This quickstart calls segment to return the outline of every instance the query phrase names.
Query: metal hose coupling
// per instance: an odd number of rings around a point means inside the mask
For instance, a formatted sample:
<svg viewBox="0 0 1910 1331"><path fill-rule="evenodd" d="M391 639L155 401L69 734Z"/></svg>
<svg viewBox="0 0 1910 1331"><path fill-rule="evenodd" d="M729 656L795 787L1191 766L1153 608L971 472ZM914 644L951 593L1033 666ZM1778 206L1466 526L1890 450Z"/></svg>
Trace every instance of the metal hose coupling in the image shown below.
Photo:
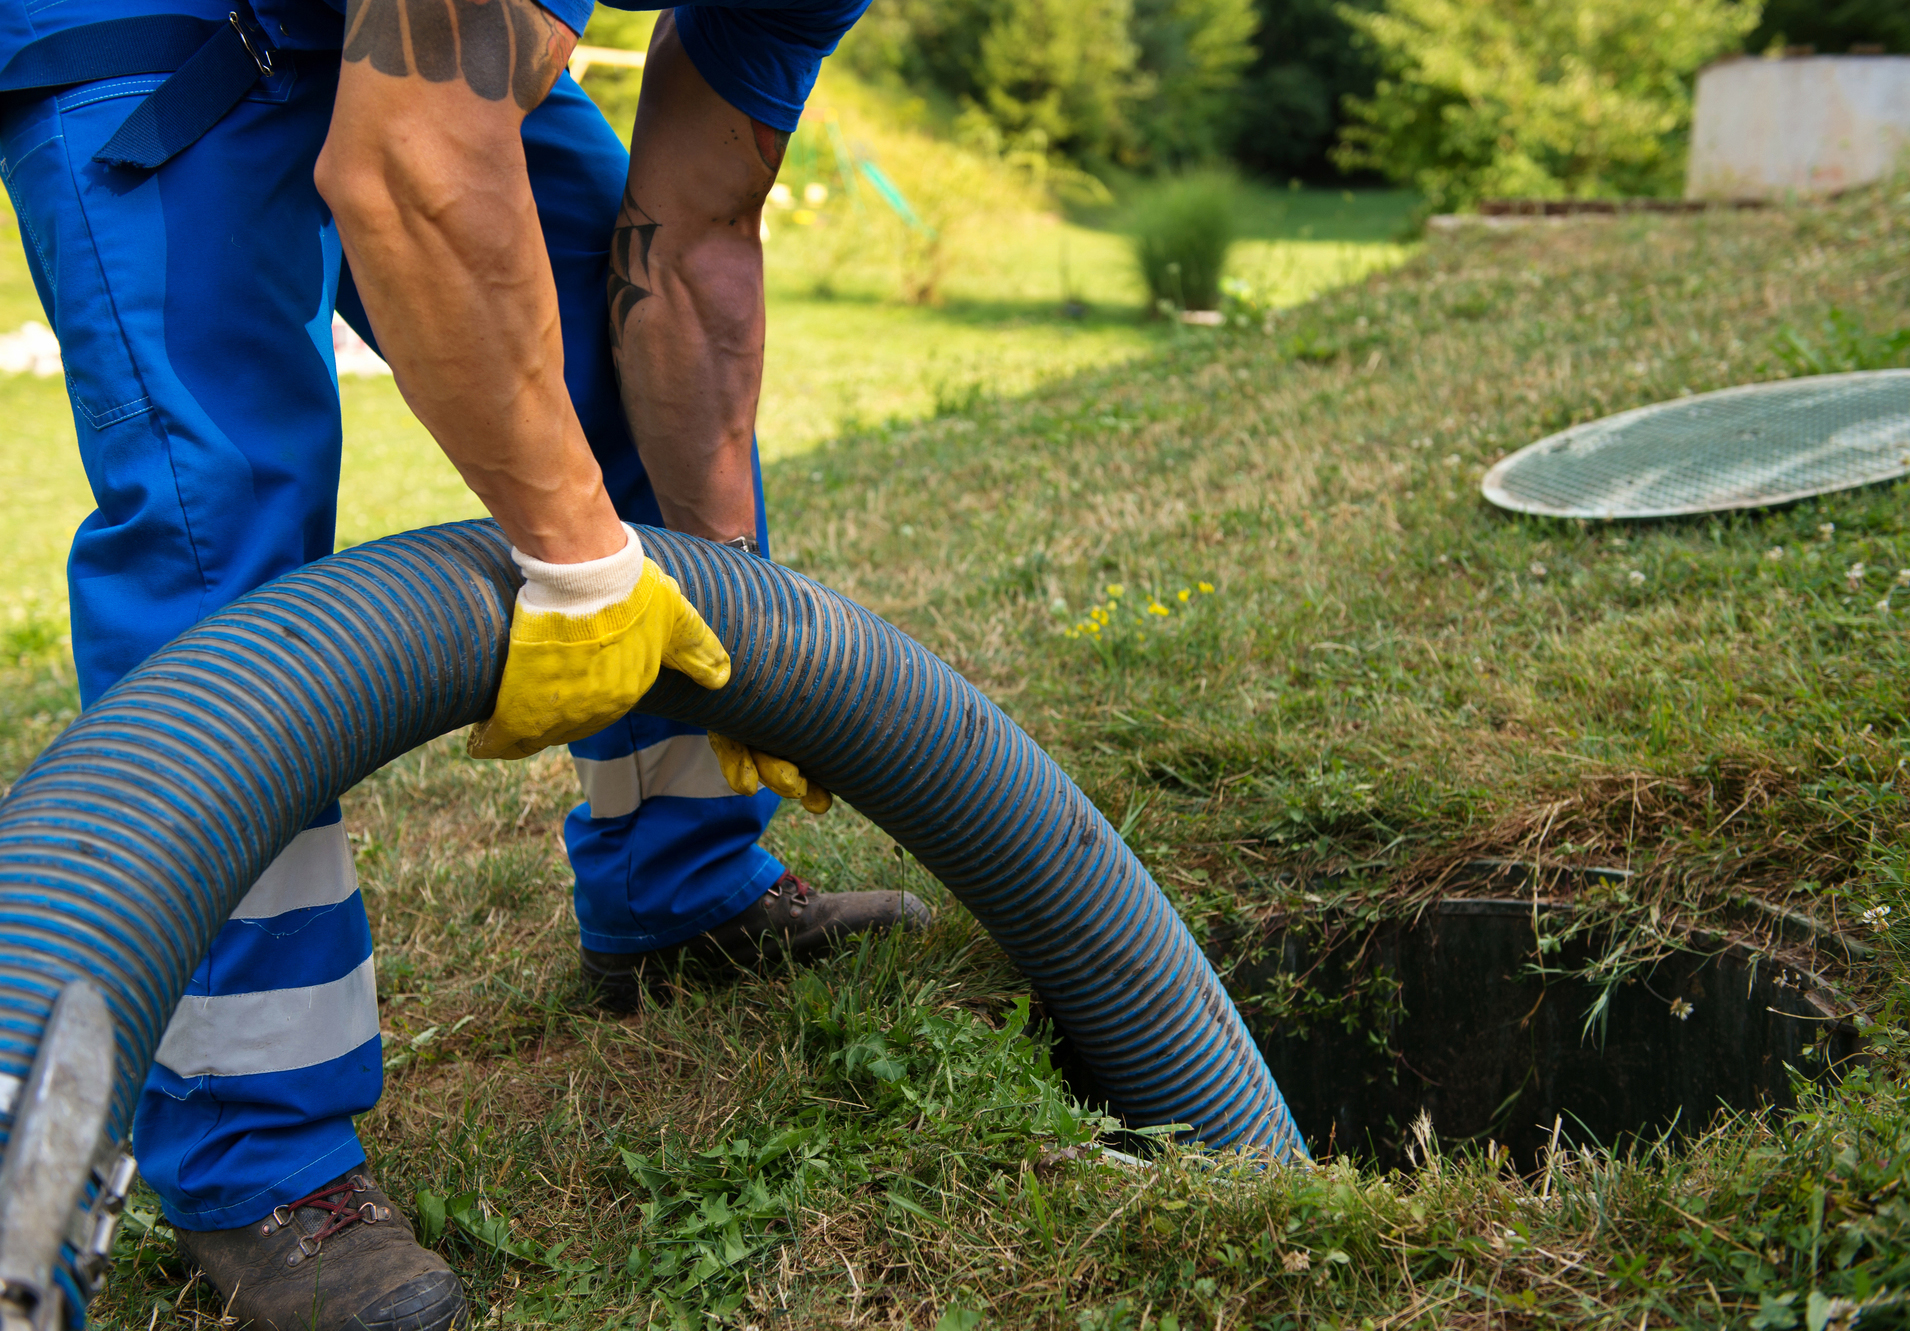
<svg viewBox="0 0 1910 1331"><path fill-rule="evenodd" d="M12 1114L4 1160L0 1164L0 1331L59 1331L83 1325L85 1305L103 1288L119 1220L136 1175L136 1163L106 1131L115 1075L115 1026L98 988L82 978L65 984L54 1003L36 1056L25 1081L9 1076L0 1081L0 1098Z"/></svg>

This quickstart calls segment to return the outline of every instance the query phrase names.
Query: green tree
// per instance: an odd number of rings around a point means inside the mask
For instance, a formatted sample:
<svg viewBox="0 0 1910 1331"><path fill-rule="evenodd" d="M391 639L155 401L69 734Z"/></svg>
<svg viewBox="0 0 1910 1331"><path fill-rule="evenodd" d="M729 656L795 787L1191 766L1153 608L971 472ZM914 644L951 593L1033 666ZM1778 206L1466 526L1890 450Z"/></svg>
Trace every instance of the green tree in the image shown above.
<svg viewBox="0 0 1910 1331"><path fill-rule="evenodd" d="M1111 158L1130 141L1129 110L1152 86L1135 71L1139 52L1132 36L1132 0L933 0L877 0L844 41L840 56L862 77L899 87L949 111L964 111L975 138L1087 158Z"/></svg>
<svg viewBox="0 0 1910 1331"><path fill-rule="evenodd" d="M1130 34L1132 0L1013 0L1002 5L981 38L971 101L1011 140L1042 142L1066 154L1088 160L1117 155L1127 137L1129 107L1148 86L1136 73L1138 49Z"/></svg>
<svg viewBox="0 0 1910 1331"><path fill-rule="evenodd" d="M1345 98L1371 96L1379 72L1371 45L1358 41L1337 0L1259 0L1257 29L1252 39L1257 54L1238 93L1242 114L1237 117L1231 155L1245 170L1279 180L1333 174L1328 154L1342 123ZM1367 10L1377 7L1379 0L1355 0L1353 8Z"/></svg>
<svg viewBox="0 0 1910 1331"><path fill-rule="evenodd" d="M963 113L970 137L1024 152L1038 149L1093 164L1115 162L1134 167L1179 165L1224 154L1242 114L1241 78L1254 56L1255 0L876 0L842 46L842 60L865 78L898 86L951 114Z"/></svg>
<svg viewBox="0 0 1910 1331"><path fill-rule="evenodd" d="M1773 44L1808 45L1825 54L1843 53L1855 46L1878 47L1890 54L1910 54L1910 7L1901 0L1766 0L1760 25L1751 35L1747 47L1758 52Z"/></svg>
<svg viewBox="0 0 1910 1331"><path fill-rule="evenodd" d="M914 95L949 106L980 99L981 42L1002 7L1002 0L875 0L843 40L837 58L860 76L873 82L896 86Z"/></svg>
<svg viewBox="0 0 1910 1331"><path fill-rule="evenodd" d="M1257 55L1252 40L1259 23L1253 0L1134 0L1132 31L1139 53L1137 66L1151 84L1150 94L1134 109L1133 120L1144 149L1155 165L1178 166L1214 159L1224 154L1246 109L1241 94L1242 75Z"/></svg>
<svg viewBox="0 0 1910 1331"><path fill-rule="evenodd" d="M1349 101L1351 117L1333 158L1344 169L1370 167L1418 188L1434 210L1464 207L1484 197L1615 197L1672 193L1680 186L1694 72L1716 56L1738 49L1760 19L1760 0L1388 0L1379 12L1340 11L1378 53L1383 75L1370 98Z"/></svg>

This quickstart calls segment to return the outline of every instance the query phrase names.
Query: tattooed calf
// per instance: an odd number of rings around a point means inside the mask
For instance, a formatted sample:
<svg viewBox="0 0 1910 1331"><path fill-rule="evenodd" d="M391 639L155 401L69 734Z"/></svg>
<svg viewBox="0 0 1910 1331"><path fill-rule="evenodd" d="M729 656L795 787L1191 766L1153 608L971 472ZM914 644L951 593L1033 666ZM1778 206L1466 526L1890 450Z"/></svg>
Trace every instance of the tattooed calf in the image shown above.
<svg viewBox="0 0 1910 1331"><path fill-rule="evenodd" d="M395 77L421 76L428 82L447 82L461 78L479 97L496 102L510 95L526 113L542 101L564 64L557 23L544 9L529 0L349 0L344 60L354 62L369 60L373 70Z"/></svg>

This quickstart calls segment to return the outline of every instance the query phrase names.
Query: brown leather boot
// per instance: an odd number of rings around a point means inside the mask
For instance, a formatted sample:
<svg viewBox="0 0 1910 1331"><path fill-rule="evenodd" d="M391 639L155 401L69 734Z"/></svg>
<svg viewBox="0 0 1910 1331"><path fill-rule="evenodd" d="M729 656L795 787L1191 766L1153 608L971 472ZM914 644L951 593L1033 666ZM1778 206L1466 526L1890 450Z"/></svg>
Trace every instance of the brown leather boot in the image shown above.
<svg viewBox="0 0 1910 1331"><path fill-rule="evenodd" d="M238 1229L204 1232L177 1231L180 1246L227 1300L231 1317L259 1331L451 1331L468 1326L468 1315L460 1281L444 1260L419 1244L408 1222L362 1166L290 1205L280 1206L262 1221Z"/></svg>
<svg viewBox="0 0 1910 1331"><path fill-rule="evenodd" d="M792 872L784 874L759 900L733 919L680 944L648 952L616 954L580 948L582 976L601 1006L625 1011L638 1005L643 984L673 972L682 961L717 966L752 966L769 957L802 958L832 948L854 934L898 927L916 932L926 927L932 918L928 906L911 893L895 891L818 892Z"/></svg>

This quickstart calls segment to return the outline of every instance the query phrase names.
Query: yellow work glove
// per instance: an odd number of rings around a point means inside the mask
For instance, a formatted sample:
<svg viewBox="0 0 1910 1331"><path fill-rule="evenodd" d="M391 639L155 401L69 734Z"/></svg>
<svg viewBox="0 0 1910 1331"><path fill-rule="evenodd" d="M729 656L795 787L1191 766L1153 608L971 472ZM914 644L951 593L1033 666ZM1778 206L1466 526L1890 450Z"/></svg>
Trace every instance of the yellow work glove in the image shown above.
<svg viewBox="0 0 1910 1331"><path fill-rule="evenodd" d="M466 747L472 757L515 759L592 734L625 715L651 687L663 665L678 670L706 689L726 685L732 669L726 650L669 576L644 555L635 530L626 528L630 535L624 552L579 564L551 564L511 551L526 578L515 605L506 662L495 711L470 731Z"/></svg>
<svg viewBox="0 0 1910 1331"><path fill-rule="evenodd" d="M764 786L787 798L798 800L806 810L818 815L827 812L833 802L830 793L819 785L805 778L795 764L763 753L734 740L711 733L709 739L728 784L740 795L754 795Z"/></svg>

